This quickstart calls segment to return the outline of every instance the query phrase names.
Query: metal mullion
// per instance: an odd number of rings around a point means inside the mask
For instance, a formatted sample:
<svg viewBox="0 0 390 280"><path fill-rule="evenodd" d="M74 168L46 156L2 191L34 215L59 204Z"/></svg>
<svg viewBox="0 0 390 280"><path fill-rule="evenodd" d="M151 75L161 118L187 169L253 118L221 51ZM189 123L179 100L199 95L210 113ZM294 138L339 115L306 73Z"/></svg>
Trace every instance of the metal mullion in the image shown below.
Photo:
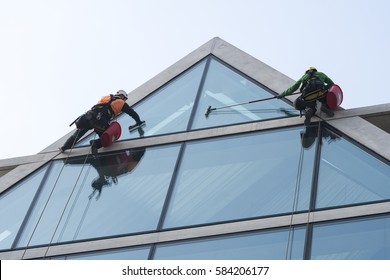
<svg viewBox="0 0 390 280"><path fill-rule="evenodd" d="M205 65L203 73L200 81L197 93L195 99L193 108L189 118L188 124L186 130L187 131L189 131L192 127L195 115L198 108L199 101L201 97L201 93L202 93L206 77L208 73L211 59L212 59L210 55L209 57L207 57L206 65Z"/></svg>
<svg viewBox="0 0 390 280"><path fill-rule="evenodd" d="M172 176L168 189L166 197L164 202L159 221L157 225L156 231L161 231L167 214L168 209L172 196L177 179L178 173L182 160L186 145L184 141L181 145L181 146L175 166L173 170ZM156 245L154 243L151 247L149 254L148 259L153 259L155 253L155 249Z"/></svg>
<svg viewBox="0 0 390 280"><path fill-rule="evenodd" d="M321 122L319 122L317 136L316 150L315 153L313 169L312 182L311 192L308 213L308 217L306 226L306 230L304 250L304 254L303 259L310 259L310 250L312 242L312 226L310 223L310 213L315 210L315 205L317 193L318 181L319 171L321 156L322 133L322 127Z"/></svg>
<svg viewBox="0 0 390 280"><path fill-rule="evenodd" d="M53 168L55 161L51 161L48 167L34 196L23 220L16 235L13 243L12 244L11 249L15 249L16 246L20 240L21 236L23 233L32 213L40 196L48 178Z"/></svg>

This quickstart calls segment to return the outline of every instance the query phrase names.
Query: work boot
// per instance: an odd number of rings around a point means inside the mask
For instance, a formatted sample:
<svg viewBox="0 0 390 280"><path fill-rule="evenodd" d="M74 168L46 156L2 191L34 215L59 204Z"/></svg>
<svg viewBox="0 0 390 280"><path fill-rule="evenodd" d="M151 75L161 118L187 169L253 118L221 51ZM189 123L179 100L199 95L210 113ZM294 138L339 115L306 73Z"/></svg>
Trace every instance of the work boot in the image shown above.
<svg viewBox="0 0 390 280"><path fill-rule="evenodd" d="M325 113L328 117L332 117L334 116L334 112L329 109L326 104L322 104L321 107L321 111Z"/></svg>
<svg viewBox="0 0 390 280"><path fill-rule="evenodd" d="M61 152L62 153L66 150L70 149L74 144L75 142L75 136L73 135L70 137L69 137L62 147L59 148L59 149Z"/></svg>
<svg viewBox="0 0 390 280"><path fill-rule="evenodd" d="M309 126L311 122L311 118L312 118L314 114L314 110L310 108L306 110L305 115L305 119L304 124L305 126Z"/></svg>
<svg viewBox="0 0 390 280"><path fill-rule="evenodd" d="M99 149L102 147L101 140L99 139L95 140L91 140L90 142L91 146L92 154L96 156L98 152L98 148Z"/></svg>
<svg viewBox="0 0 390 280"><path fill-rule="evenodd" d="M97 144L95 140L91 140L90 142L92 155L97 155L98 151L98 149Z"/></svg>

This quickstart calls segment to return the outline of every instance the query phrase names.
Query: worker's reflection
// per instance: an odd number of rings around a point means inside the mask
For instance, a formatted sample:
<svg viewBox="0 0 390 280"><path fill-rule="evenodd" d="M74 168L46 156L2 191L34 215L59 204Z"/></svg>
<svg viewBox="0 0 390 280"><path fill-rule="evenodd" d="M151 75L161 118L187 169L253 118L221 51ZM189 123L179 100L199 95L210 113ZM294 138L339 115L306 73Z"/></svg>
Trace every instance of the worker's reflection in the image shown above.
<svg viewBox="0 0 390 280"><path fill-rule="evenodd" d="M300 132L301 140L302 147L305 149L309 149L312 147L316 140L318 136L318 127L317 125L313 125L311 126L306 126L304 130ZM337 135L328 129L324 128L321 135L322 139L327 141L329 143L335 140L340 138L341 137Z"/></svg>
<svg viewBox="0 0 390 280"><path fill-rule="evenodd" d="M138 149L133 149L119 152L114 154L104 155L100 155L96 157L89 157L85 162L84 158L70 160L68 164L88 164L96 169L98 176L93 180L91 184L93 191L89 197L91 199L97 193L96 200L100 197L103 187L118 183L118 177L125 174L132 172L136 168L138 164L141 160L145 152L145 148L136 148Z"/></svg>

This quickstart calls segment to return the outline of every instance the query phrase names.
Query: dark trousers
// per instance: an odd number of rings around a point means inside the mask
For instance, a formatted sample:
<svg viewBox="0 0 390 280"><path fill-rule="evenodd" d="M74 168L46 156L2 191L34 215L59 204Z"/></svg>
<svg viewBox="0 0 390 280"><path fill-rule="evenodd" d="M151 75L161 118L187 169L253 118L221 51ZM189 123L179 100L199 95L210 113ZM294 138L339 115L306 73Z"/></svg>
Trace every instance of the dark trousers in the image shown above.
<svg viewBox="0 0 390 280"><path fill-rule="evenodd" d="M77 129L72 136L68 138L64 145L62 146L62 150L66 150L72 148L79 139L86 134L89 130L94 129L94 132L100 137L96 141L95 139L93 144L99 149L101 147L101 143L100 138L103 133L109 126L109 122L105 118L101 117L97 119L95 114L91 119L91 116L86 113L80 117L80 118L76 123Z"/></svg>
<svg viewBox="0 0 390 280"><path fill-rule="evenodd" d="M300 101L295 104L294 105L297 110L304 111L311 109L314 116L317 110L317 101L321 102L322 105L320 106L327 106L326 97L326 93L324 96L318 99L311 101L305 101L303 97L301 96L299 97Z"/></svg>

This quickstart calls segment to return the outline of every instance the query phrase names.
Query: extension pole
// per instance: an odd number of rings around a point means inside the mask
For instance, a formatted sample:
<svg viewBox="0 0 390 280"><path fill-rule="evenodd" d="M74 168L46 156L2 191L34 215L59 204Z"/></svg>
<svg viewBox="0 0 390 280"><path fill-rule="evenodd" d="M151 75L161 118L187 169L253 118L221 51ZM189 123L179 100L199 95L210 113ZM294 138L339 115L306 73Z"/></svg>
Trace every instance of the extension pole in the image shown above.
<svg viewBox="0 0 390 280"><path fill-rule="evenodd" d="M205 112L205 116L208 117L208 116L211 112L211 111L223 109L232 107L237 106L254 103L270 100L277 98L279 96L275 96L271 97L262 99L254 100L246 102L235 104L232 105L215 108L213 108L210 106L208 106ZM297 93L290 94L292 95L298 94L301 92L297 92Z"/></svg>

